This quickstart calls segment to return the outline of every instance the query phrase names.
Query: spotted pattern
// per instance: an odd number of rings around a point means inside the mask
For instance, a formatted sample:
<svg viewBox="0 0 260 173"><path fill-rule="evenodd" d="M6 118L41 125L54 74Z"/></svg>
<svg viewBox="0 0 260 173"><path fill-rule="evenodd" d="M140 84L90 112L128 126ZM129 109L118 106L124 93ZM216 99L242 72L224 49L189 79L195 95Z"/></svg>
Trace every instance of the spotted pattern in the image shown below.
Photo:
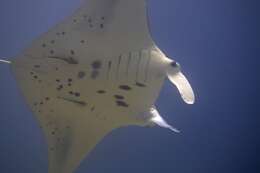
<svg viewBox="0 0 260 173"><path fill-rule="evenodd" d="M124 107L129 107L129 105L123 101L118 100L117 101L116 100L117 106Z"/></svg>
<svg viewBox="0 0 260 173"><path fill-rule="evenodd" d="M98 90L97 93L101 94L105 94L107 92L103 90Z"/></svg>
<svg viewBox="0 0 260 173"><path fill-rule="evenodd" d="M129 86L127 85L120 85L119 88L123 90L127 90L126 91L133 89Z"/></svg>
<svg viewBox="0 0 260 173"><path fill-rule="evenodd" d="M146 87L146 85L142 83L136 82L136 86L141 87Z"/></svg>

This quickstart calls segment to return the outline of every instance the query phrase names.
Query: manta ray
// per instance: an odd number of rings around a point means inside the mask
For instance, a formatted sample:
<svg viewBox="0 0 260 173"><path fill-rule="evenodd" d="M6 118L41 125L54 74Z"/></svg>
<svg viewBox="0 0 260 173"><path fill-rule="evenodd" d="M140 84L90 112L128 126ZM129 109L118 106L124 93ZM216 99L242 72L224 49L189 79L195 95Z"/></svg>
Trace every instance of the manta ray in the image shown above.
<svg viewBox="0 0 260 173"><path fill-rule="evenodd" d="M1 60L0 62L9 64L13 73L30 108L36 117L47 141L48 147L49 173L73 173L81 162L102 138L114 129L131 125L144 126L160 126L176 132L180 132L162 118L154 105L166 77L175 85L184 101L188 104L194 104L194 93L188 81L181 71L180 65L175 61L169 58L158 48L153 40L149 31L149 24L147 18L146 0L87 0L74 13L32 42L27 48L11 61Z"/></svg>

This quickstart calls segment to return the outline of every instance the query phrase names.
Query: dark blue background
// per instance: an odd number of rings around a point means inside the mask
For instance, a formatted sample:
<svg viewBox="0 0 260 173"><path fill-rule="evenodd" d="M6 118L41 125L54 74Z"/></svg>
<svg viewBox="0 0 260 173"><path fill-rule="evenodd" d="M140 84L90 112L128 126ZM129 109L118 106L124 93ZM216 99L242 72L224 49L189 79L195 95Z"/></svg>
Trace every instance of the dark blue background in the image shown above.
<svg viewBox="0 0 260 173"><path fill-rule="evenodd" d="M120 129L112 133L103 140L82 164L78 172L106 173L141 173L145 172L154 173L168 172L189 173L259 173L260 160L259 145L259 119L260 113L259 88L260 75L259 64L259 51L260 41L258 33L259 29L257 12L259 8L258 1L227 0L149 0L149 15L153 37L160 48L170 57L180 62L195 91L197 97L196 104L192 106L185 105L175 88L167 80L156 105L164 118L181 130L182 134L175 134L165 129L157 128L143 128L133 127ZM26 106L8 66L0 64L0 173L47 173L47 148L45 142L32 114ZM27 46L32 40L69 14L80 4L80 0L0 0L0 56L12 58Z"/></svg>

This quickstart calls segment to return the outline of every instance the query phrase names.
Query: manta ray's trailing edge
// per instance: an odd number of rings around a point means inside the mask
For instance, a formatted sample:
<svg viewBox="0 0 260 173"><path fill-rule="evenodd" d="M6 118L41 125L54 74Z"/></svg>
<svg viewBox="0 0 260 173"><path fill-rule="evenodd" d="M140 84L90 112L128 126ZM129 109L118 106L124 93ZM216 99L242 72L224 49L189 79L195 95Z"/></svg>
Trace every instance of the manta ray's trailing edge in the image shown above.
<svg viewBox="0 0 260 173"><path fill-rule="evenodd" d="M190 84L181 72L179 64L165 56L154 43L149 32L146 11L146 0L89 0L71 16L37 39L13 61L0 60L0 63L9 63L25 97L30 107L36 116L48 142L49 162L49 173L72 173L77 167L81 161L106 134L117 128L130 125L138 125L143 126L155 124L179 132L174 128L166 123L155 108L154 103L158 96L166 76L176 86L185 102L189 104L194 104L194 95Z"/></svg>

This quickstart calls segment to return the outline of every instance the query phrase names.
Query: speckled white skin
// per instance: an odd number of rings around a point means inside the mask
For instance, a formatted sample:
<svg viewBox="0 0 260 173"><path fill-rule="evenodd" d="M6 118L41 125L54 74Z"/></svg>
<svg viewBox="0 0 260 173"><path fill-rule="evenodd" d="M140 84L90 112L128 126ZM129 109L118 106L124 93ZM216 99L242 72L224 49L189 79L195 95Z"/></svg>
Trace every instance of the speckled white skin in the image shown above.
<svg viewBox="0 0 260 173"><path fill-rule="evenodd" d="M138 125L143 126L153 122L159 125L173 130L172 126L168 125L160 116L158 112L151 110L160 92L162 84L167 76L171 79L172 76L180 73L179 68L171 66L172 61L167 58L157 47L150 36L146 12L146 0L88 0L79 10L49 31L38 38L11 63L12 70L30 107L36 116L47 140L49 151L49 173L72 173L84 158L106 134L117 128L132 125ZM173 78L172 82L179 88L177 83Z"/></svg>

